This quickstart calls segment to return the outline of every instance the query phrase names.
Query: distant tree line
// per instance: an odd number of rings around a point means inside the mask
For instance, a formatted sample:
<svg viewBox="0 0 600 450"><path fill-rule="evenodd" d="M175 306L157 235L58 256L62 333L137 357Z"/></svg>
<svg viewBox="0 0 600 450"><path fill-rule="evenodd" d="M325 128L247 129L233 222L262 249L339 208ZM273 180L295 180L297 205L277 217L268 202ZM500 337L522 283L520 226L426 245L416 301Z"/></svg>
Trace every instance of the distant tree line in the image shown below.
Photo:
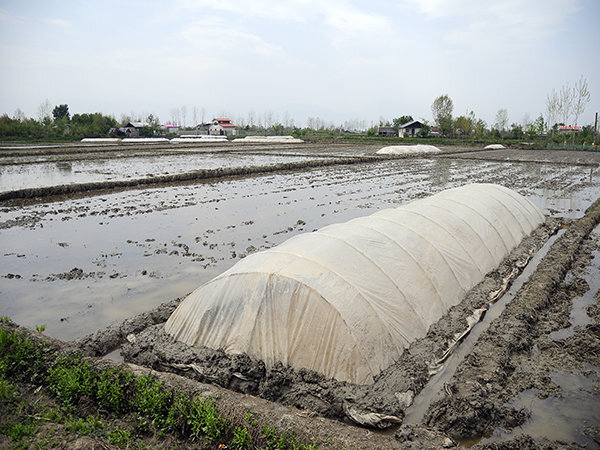
<svg viewBox="0 0 600 450"><path fill-rule="evenodd" d="M117 121L111 116L106 116L101 113L88 113L70 115L68 105L64 104L58 105L53 108L50 116L48 104L44 104L40 107L38 119L28 118L18 109L11 118L6 114L0 116L0 138L43 139L79 139L87 137L103 137L107 135L109 130L117 125Z"/></svg>
<svg viewBox="0 0 600 450"><path fill-rule="evenodd" d="M577 124L591 98L586 78L582 77L572 88L567 82L558 92L554 89L547 95L545 112L532 121L527 114L521 122L514 122L509 125L508 109L502 108L497 111L495 122L489 127L483 119L477 118L473 110L454 118L454 102L447 94L440 95L431 103L432 123L424 119L419 120L423 125L418 138L446 138L480 140L517 139L542 139L559 143L567 141L566 136L558 131L561 125ZM70 115L68 104L59 104L54 109L47 100L39 106L37 119L29 118L19 109L10 117L6 114L0 116L0 139L76 139L107 136L110 129L134 121L146 123L139 135L146 137L161 135L159 118L152 114L142 114L147 119L132 119L133 115L121 117L120 123L112 116L99 113L86 113ZM354 119L337 126L318 117L308 117L306 127L298 127L286 112L282 122L269 112L262 115L251 112L247 116L234 119L238 134L292 135L303 138L317 137L360 136L372 137L377 135L379 127L392 127L398 132L401 126L414 120L412 115L403 115L390 120L380 119L379 123L368 128L366 121ZM571 143L592 143L595 138L593 126L585 125L580 131L571 133L568 138ZM172 123L182 126L186 123L187 108L183 106L170 111ZM206 110L194 107L192 111L194 125L199 118L203 123Z"/></svg>

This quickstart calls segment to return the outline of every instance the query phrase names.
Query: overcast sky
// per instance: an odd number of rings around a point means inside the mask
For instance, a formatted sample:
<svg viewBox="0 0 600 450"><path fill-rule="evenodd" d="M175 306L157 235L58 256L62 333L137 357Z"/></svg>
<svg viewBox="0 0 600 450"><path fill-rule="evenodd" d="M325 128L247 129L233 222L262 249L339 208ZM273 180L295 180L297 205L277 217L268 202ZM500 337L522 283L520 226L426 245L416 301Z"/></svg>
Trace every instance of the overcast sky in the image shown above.
<svg viewBox="0 0 600 450"><path fill-rule="evenodd" d="M187 126L192 124L195 106L197 121L223 115L238 119L268 114L275 120L294 119L297 125L304 125L308 116L339 124L351 119L370 123L405 115L431 120L431 102L442 93L453 98L455 116L471 111L491 125L499 108L508 109L509 123L522 122L526 114L533 120L544 111L547 93L586 77L592 98L580 123L593 123L594 112L600 110L600 1L596 0L254 0L96 1L92 0L60 1L0 0L0 42L1 80L0 113L12 115L18 107L29 117L37 117L39 105L47 99L53 105L67 103L71 113L98 112L115 115L155 113L164 124L173 118L173 111L185 105Z"/></svg>

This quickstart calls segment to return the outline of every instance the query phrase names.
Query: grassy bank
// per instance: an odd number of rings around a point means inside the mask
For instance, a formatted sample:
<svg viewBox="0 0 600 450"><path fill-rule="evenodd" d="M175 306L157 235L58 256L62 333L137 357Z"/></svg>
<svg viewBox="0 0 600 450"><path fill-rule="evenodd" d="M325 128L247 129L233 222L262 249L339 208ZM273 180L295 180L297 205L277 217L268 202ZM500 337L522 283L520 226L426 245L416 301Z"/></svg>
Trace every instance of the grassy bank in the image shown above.
<svg viewBox="0 0 600 450"><path fill-rule="evenodd" d="M74 351L66 350L35 333L19 329L6 318L1 318L0 331L0 448L45 448L62 447L77 440L82 448L101 442L124 448L218 448L241 449L263 448L272 449L314 449L317 445L300 443L293 432L278 433L274 428L259 424L249 413L244 417L237 417L221 412L212 398L205 396L193 396L167 388L163 382L151 375L136 376L127 368L99 364Z"/></svg>

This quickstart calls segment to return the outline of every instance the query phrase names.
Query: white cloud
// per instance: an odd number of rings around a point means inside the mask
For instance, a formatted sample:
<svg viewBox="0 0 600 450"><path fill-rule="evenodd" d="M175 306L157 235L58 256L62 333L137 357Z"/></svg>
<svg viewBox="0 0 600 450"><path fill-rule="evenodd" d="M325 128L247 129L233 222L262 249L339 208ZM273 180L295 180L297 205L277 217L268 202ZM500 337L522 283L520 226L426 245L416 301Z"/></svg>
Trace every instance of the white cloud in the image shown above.
<svg viewBox="0 0 600 450"><path fill-rule="evenodd" d="M391 28L389 19L383 16L363 12L353 7L345 2L339 2L337 3L319 4L325 17L325 23L337 30L346 33L370 33L377 34L389 32Z"/></svg>
<svg viewBox="0 0 600 450"><path fill-rule="evenodd" d="M495 49L533 44L549 35L559 33L561 24L571 15L581 9L581 0L505 0L501 2L483 2L476 0L456 0L452 1L436 0L406 0L430 20L440 20L449 19L439 25L445 30L445 37L448 43L459 46L478 48L482 49L494 44Z"/></svg>
<svg viewBox="0 0 600 450"><path fill-rule="evenodd" d="M63 28L67 28L72 27L72 23L66 20L58 18L46 18L42 19L44 23L54 26Z"/></svg>
<svg viewBox="0 0 600 450"><path fill-rule="evenodd" d="M209 17L189 24L181 31L181 35L185 41L194 48L202 49L212 54L221 54L223 58L231 59L231 53L239 54L248 52L265 57L282 57L286 54L281 47L267 42L256 34L232 28L222 19L213 17Z"/></svg>
<svg viewBox="0 0 600 450"><path fill-rule="evenodd" d="M0 9L0 23L7 24L11 24L20 25L24 23L25 23L25 20L21 17L17 17L19 16L12 15L5 10L1 8Z"/></svg>
<svg viewBox="0 0 600 450"><path fill-rule="evenodd" d="M217 2L213 0L179 0L177 6L187 10L198 11L223 11L232 14L246 17L275 19L285 21L305 21L310 14L313 6L314 0L287 0L274 2L270 0L252 0L248 1L228 0L221 0Z"/></svg>

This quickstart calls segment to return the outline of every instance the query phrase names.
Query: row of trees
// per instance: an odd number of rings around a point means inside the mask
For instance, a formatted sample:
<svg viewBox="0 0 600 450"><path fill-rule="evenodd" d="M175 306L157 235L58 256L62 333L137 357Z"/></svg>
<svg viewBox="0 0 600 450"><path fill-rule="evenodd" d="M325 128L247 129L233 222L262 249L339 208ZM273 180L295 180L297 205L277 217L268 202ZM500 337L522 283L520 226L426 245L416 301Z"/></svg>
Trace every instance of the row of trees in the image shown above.
<svg viewBox="0 0 600 450"><path fill-rule="evenodd" d="M454 107L452 99L446 94L438 96L432 103L431 108L434 123L442 136L463 136L480 137L488 133L499 138L508 137L517 138L528 137L532 138L547 134L551 135L557 133L559 125L578 125L578 121L584 112L587 104L591 98L586 78L582 76L578 82L571 88L567 82L558 92L554 89L548 94L546 102L546 118L542 113L533 122L527 114L521 123L514 122L509 126L508 111L504 109L499 109L496 115L495 122L488 131L486 122L476 118L473 111L463 116L453 118L452 114Z"/></svg>
<svg viewBox="0 0 600 450"><path fill-rule="evenodd" d="M117 121L111 116L106 116L100 113L86 114L88 113L70 115L68 104L57 105L52 110L47 101L38 108L38 119L28 118L19 108L11 118L6 114L0 116L0 137L35 139L62 139L69 137L76 139L87 137L102 137L107 135L110 129L117 125Z"/></svg>
<svg viewBox="0 0 600 450"><path fill-rule="evenodd" d="M457 117L453 116L454 102L446 93L434 99L431 107L433 121L430 125L425 119L421 137L427 137L435 126L436 135L447 137L467 137L476 139L495 138L535 138L546 134L553 135L559 125L569 125L572 118L577 124L591 98L586 78L582 77L572 88L567 82L558 92L554 89L547 95L545 117L542 113L533 122L526 114L521 123L513 122L509 127L508 110L498 109L494 124L490 127L472 111ZM31 139L100 137L105 136L111 128L134 121L147 123L143 134L150 136L160 133L160 120L153 114L122 116L119 123L114 117L99 113L70 115L68 104L53 106L47 100L39 106L37 119L27 118L19 108L11 118L6 114L0 116L0 138L27 138ZM250 111L247 117L238 117L233 119L241 133L294 134L300 136L315 134L327 134L332 135L354 133L367 130L367 135L376 135L377 125L368 129L365 120L351 120L337 126L318 117L309 117L305 128L298 128L286 112L282 122L270 112L261 115ZM188 110L183 106L171 110L171 122L184 127ZM390 121L380 120L379 126L392 126L397 132L401 125L414 120L411 115L403 115ZM191 112L194 125L205 120L205 109L194 107ZM584 135L590 131L584 127Z"/></svg>

